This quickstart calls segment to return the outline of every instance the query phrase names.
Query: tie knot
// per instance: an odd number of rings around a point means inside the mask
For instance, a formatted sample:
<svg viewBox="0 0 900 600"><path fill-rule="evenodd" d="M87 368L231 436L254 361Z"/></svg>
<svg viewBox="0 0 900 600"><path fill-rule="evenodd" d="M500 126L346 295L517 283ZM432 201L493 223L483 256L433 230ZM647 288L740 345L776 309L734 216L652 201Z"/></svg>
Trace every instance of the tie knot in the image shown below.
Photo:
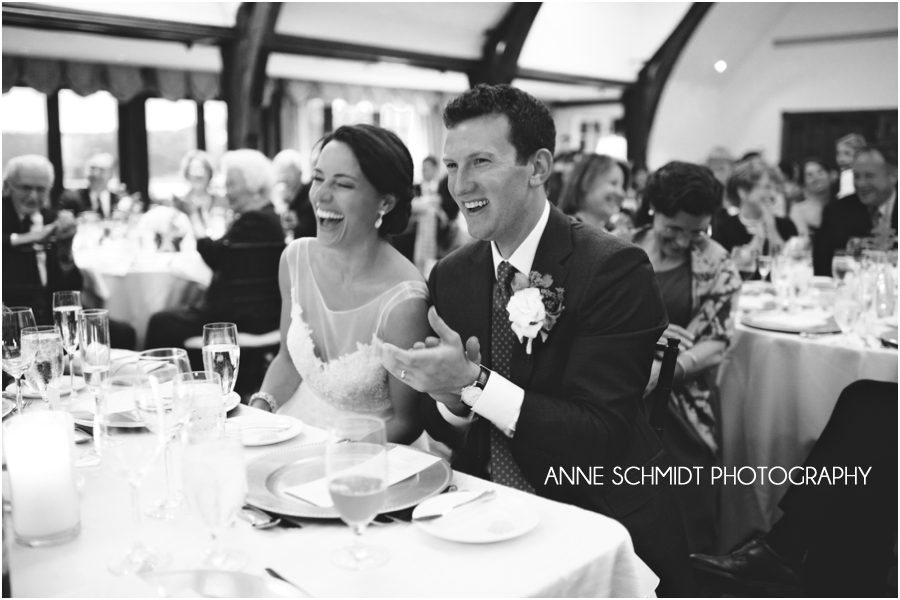
<svg viewBox="0 0 900 600"><path fill-rule="evenodd" d="M497 270L498 284L504 292L509 292L512 279L517 270L507 261L502 261L498 266Z"/></svg>

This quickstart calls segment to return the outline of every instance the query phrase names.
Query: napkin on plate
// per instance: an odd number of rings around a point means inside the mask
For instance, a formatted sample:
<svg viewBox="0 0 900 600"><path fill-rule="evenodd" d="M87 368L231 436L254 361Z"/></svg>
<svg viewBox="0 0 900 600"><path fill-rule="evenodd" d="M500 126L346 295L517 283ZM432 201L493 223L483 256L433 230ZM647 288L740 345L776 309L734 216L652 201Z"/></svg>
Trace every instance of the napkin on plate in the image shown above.
<svg viewBox="0 0 900 600"><path fill-rule="evenodd" d="M387 483L388 487L406 479L424 470L441 459L435 456L414 450L404 446L396 446L387 451L388 467L388 474ZM282 489L285 493L321 507L329 507L334 506L328 490L328 478L321 478L313 481ZM364 469L364 464L359 467Z"/></svg>

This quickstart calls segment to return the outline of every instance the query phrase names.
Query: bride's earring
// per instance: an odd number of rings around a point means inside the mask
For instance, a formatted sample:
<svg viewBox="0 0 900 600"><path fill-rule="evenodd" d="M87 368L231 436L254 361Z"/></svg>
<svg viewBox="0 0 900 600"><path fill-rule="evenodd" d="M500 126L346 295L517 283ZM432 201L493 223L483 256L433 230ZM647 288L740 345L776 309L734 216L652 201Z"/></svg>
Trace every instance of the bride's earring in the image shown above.
<svg viewBox="0 0 900 600"><path fill-rule="evenodd" d="M385 211L381 209L378 213L378 217L374 225L376 230L380 228L383 222L383 216L385 215Z"/></svg>

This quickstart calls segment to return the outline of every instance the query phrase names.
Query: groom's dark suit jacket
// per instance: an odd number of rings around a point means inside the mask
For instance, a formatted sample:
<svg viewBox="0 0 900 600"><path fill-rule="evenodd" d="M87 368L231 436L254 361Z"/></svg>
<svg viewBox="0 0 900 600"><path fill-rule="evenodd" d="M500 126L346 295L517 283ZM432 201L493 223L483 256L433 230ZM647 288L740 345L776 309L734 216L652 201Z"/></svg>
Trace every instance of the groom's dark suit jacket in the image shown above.
<svg viewBox="0 0 900 600"><path fill-rule="evenodd" d="M672 551L680 555L684 534L663 487L647 485L613 485L614 467L653 466L663 459L660 441L651 428L642 407L642 394L648 379L657 340L667 324L666 311L649 261L642 249L573 220L552 206L549 220L538 247L532 270L553 276L553 287L564 288L564 310L545 342L536 337L530 356L522 343L514 346L509 380L526 390L511 447L513 456L538 495L606 514L621 521L629 529L638 553L665 582L673 562L687 564L686 547L683 556L672 558ZM489 242L477 242L463 247L437 263L429 279L430 294L438 313L464 340L473 335L479 338L483 365L491 367L491 306L494 272ZM439 415L434 402L425 402L425 419L429 434L453 448L453 467L484 478L489 457L489 422L478 418L462 436ZM546 477L551 469L604 466L603 485L558 485ZM687 592L682 585L675 584L668 593Z"/></svg>

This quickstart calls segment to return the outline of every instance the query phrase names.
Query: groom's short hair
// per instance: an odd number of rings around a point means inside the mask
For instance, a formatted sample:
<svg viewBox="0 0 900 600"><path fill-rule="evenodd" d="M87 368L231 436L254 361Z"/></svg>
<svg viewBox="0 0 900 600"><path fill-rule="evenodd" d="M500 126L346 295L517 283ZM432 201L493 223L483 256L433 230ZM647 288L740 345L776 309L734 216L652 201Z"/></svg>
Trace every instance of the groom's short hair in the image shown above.
<svg viewBox="0 0 900 600"><path fill-rule="evenodd" d="M449 102L443 111L443 121L446 129L452 129L462 122L475 118L497 114L506 116L510 125L510 141L515 148L517 162L522 163L539 149L545 148L553 154L555 150L556 130L552 116L548 108L536 98L517 88L506 84L496 85L479 84Z"/></svg>

